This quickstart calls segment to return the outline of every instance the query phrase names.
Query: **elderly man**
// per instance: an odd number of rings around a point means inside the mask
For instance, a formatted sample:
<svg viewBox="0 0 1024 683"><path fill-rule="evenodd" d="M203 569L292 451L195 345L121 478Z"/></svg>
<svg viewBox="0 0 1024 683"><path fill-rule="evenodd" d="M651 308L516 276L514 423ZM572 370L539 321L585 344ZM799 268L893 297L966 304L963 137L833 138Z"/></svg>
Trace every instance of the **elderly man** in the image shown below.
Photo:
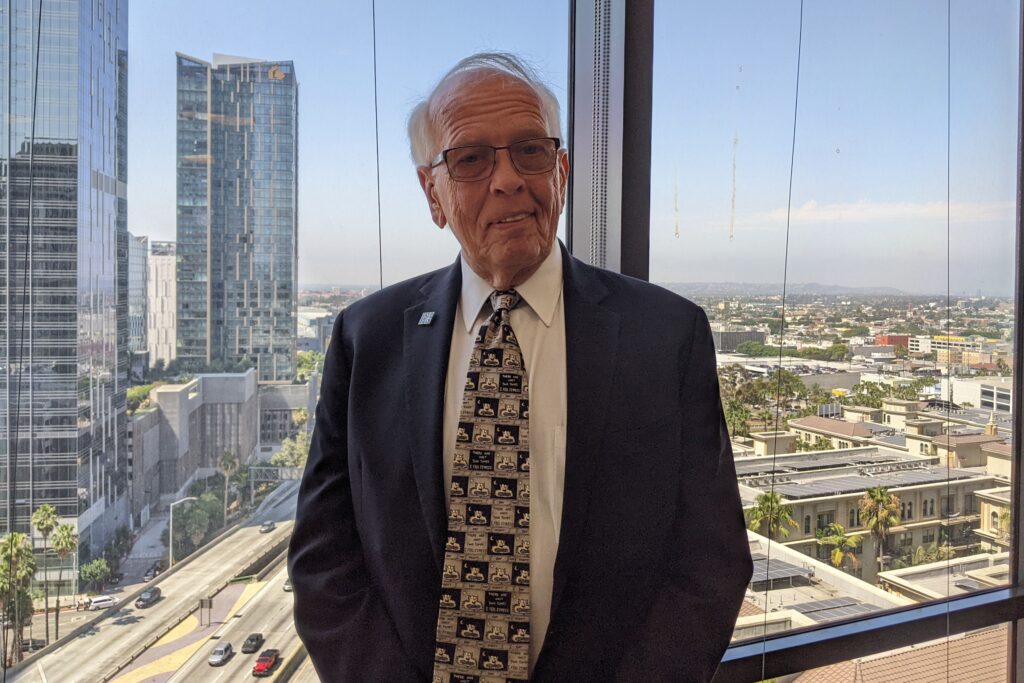
<svg viewBox="0 0 1024 683"><path fill-rule="evenodd" d="M384 289L350 306L339 316L325 364L322 391L289 556L297 628L323 681L675 681L711 679L726 646L752 569L720 397L707 317L699 307L658 287L582 264L555 240L569 172L568 156L560 141L557 99L520 60L506 54L479 54L458 63L412 113L409 128L417 172L435 225L452 230L462 249L454 265Z"/></svg>

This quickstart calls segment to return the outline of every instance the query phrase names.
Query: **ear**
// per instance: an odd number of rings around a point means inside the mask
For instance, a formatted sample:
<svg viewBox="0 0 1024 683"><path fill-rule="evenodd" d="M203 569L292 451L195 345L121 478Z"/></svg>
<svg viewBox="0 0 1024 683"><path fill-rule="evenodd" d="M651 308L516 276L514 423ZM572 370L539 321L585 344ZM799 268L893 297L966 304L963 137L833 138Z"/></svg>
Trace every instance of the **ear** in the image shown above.
<svg viewBox="0 0 1024 683"><path fill-rule="evenodd" d="M433 170L427 166L417 166L417 173L420 184L427 200L433 222L442 230L446 226L447 220L439 199L435 179L434 181Z"/></svg>
<svg viewBox="0 0 1024 683"><path fill-rule="evenodd" d="M558 158L556 164L556 172L558 173L560 186L559 189L559 199L560 205L564 207L565 198L570 170L569 156L567 150L563 148L558 151Z"/></svg>

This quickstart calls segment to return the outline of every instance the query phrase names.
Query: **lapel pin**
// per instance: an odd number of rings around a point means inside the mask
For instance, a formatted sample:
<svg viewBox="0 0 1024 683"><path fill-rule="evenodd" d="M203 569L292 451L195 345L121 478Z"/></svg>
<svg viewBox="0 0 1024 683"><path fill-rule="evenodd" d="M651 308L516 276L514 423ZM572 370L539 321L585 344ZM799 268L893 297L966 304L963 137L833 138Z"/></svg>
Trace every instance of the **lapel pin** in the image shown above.
<svg viewBox="0 0 1024 683"><path fill-rule="evenodd" d="M422 326L427 326L431 325L436 312L430 311L422 313L417 325Z"/></svg>

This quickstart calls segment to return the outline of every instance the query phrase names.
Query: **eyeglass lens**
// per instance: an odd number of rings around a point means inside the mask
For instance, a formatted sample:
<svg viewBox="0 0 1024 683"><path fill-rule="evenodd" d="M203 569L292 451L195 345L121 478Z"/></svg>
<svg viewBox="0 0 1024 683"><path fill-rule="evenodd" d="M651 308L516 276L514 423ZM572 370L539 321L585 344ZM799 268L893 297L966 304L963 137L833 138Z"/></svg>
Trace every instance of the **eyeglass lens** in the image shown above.
<svg viewBox="0 0 1024 683"><path fill-rule="evenodd" d="M481 179L490 175L494 167L496 150L493 146L480 145L455 148L447 151L445 157L449 172L456 180L472 180ZM517 142L508 147L512 163L519 172L525 174L538 174L550 171L554 166L557 150L557 144L554 140L542 138Z"/></svg>

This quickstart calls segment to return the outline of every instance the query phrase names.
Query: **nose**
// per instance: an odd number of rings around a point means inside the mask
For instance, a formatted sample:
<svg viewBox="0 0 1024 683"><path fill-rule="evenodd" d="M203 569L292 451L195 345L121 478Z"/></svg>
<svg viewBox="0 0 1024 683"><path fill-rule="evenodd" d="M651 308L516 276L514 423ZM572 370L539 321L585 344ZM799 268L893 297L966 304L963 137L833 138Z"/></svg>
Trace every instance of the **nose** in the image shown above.
<svg viewBox="0 0 1024 683"><path fill-rule="evenodd" d="M523 177L513 165L509 149L501 149L496 152L494 166L490 181L490 187L492 192L507 194L512 194L521 190L525 184Z"/></svg>

